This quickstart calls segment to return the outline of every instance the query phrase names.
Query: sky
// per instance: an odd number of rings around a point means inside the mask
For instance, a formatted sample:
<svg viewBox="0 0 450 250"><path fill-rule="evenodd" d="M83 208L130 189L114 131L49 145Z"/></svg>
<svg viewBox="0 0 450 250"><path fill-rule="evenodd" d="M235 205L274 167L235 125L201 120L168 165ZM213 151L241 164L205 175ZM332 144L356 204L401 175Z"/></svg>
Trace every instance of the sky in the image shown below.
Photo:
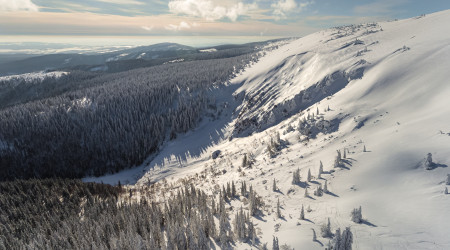
<svg viewBox="0 0 450 250"><path fill-rule="evenodd" d="M78 36L302 36L326 28L341 25L411 17L443 10L450 8L450 0L289 0L104 0L0 0L0 36L12 36L23 35L32 36L55 35Z"/></svg>

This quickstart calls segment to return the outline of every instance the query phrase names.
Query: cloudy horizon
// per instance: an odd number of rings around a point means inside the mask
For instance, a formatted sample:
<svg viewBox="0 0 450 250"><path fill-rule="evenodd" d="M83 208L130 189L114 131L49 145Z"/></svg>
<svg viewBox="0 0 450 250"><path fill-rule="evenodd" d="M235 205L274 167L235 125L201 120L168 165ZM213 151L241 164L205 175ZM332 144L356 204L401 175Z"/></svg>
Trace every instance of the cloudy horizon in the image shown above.
<svg viewBox="0 0 450 250"><path fill-rule="evenodd" d="M25 35L30 36L57 35L84 36L279 36L302 36L324 28L340 25L410 17L441 10L448 8L448 2L441 0L426 5L423 1L411 0L391 0L359 1L347 0L343 1L323 0L277 0L273 1L263 0L173 0L169 1L155 0L81 0L76 3L66 0L0 0L0 35L7 36Z"/></svg>

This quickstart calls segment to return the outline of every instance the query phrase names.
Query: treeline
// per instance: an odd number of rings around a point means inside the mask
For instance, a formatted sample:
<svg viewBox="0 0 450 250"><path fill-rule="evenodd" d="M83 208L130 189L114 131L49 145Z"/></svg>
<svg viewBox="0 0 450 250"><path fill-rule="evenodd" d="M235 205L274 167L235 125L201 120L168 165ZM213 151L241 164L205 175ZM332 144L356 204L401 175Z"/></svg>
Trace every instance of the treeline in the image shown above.
<svg viewBox="0 0 450 250"><path fill-rule="evenodd" d="M208 92L211 87L228 81L232 75L257 57L249 54L241 56L223 59L197 61L163 65L113 74L105 74L78 83L82 88L59 95L16 105L0 110L0 180L20 178L36 178L59 177L78 178L87 175L100 175L140 164L150 154L156 151L167 137L174 138L176 134L185 132L197 125L207 105L216 105L209 97Z"/></svg>
<svg viewBox="0 0 450 250"><path fill-rule="evenodd" d="M95 82L87 81L100 75L97 73L77 71L73 71L67 74L63 74L59 77L49 76L51 77L29 79L18 77L7 80L0 80L0 109L10 106L32 101L56 96L69 91L72 91L88 87L92 87Z"/></svg>
<svg viewBox="0 0 450 250"><path fill-rule="evenodd" d="M160 203L151 202L149 198L153 193L139 196L139 202L131 200L134 191L102 184L83 183L77 180L53 179L35 180L0 182L0 249L212 249L216 244L228 249L234 241L242 241L253 245L258 244L255 229L248 212L241 210L235 215L233 227L225 205L225 194L221 193L216 206L214 199L190 185L178 188L177 194Z"/></svg>

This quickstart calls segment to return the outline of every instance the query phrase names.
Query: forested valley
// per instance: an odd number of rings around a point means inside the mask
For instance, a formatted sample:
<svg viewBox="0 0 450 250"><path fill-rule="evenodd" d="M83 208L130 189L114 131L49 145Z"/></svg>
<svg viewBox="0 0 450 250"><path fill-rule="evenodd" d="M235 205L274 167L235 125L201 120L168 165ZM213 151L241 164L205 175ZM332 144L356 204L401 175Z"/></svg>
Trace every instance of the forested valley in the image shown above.
<svg viewBox="0 0 450 250"><path fill-rule="evenodd" d="M174 138L177 133L183 133L195 127L201 119L204 111L209 104L212 108L216 104L208 95L209 88L225 83L246 65L258 59L255 53L249 53L244 55L219 59L172 63L118 73L97 75L81 72L65 75L58 79L50 78L35 84L0 82L1 90L12 98L11 91L21 90L20 85L33 85L36 91L27 95L24 100L9 100L11 105L0 108L0 180L55 177L78 178L88 175L101 175L141 164L146 157L155 152L165 140Z"/></svg>

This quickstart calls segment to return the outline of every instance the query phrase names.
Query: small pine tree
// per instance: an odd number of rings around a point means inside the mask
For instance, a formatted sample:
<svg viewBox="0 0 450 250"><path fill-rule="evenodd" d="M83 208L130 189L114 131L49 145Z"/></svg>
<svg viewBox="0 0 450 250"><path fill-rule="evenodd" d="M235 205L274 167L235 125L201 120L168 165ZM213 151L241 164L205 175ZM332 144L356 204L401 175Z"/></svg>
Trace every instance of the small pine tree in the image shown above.
<svg viewBox="0 0 450 250"><path fill-rule="evenodd" d="M304 208L302 204L302 206L300 214L300 220L304 220L305 218Z"/></svg>
<svg viewBox="0 0 450 250"><path fill-rule="evenodd" d="M304 198L305 197L309 197L308 188L305 188Z"/></svg>
<svg viewBox="0 0 450 250"><path fill-rule="evenodd" d="M277 131L275 137L276 135L276 141L275 142L278 148L281 143L280 133Z"/></svg>
<svg viewBox="0 0 450 250"><path fill-rule="evenodd" d="M244 157L242 161L242 168L246 168L248 164L247 154L244 154Z"/></svg>
<svg viewBox="0 0 450 250"><path fill-rule="evenodd" d="M323 191L324 193L328 193L329 192L328 189L327 180L325 180Z"/></svg>
<svg viewBox="0 0 450 250"><path fill-rule="evenodd" d="M280 207L279 197L278 199L277 204L277 217L280 218L282 217Z"/></svg>
<svg viewBox="0 0 450 250"><path fill-rule="evenodd" d="M364 144L363 152L367 152L366 147Z"/></svg>
<svg viewBox="0 0 450 250"><path fill-rule="evenodd" d="M261 247L261 250L268 250L267 243L268 245L267 241L266 243L263 243Z"/></svg>
<svg viewBox="0 0 450 250"><path fill-rule="evenodd" d="M341 239L341 244L342 244L340 249L347 250L351 250L352 248L353 239L353 235L349 227L345 227L347 228L342 232Z"/></svg>
<svg viewBox="0 0 450 250"><path fill-rule="evenodd" d="M362 221L362 209L360 205L359 209L357 208L353 209L353 211L351 213L351 220L356 223L362 223L363 219Z"/></svg>
<svg viewBox="0 0 450 250"><path fill-rule="evenodd" d="M277 191L276 180L274 177L273 182L273 189L272 187L274 193L275 192Z"/></svg>
<svg viewBox="0 0 450 250"><path fill-rule="evenodd" d="M309 168L308 170L307 180L309 183L312 179L311 172Z"/></svg>
<svg viewBox="0 0 450 250"><path fill-rule="evenodd" d="M319 108L317 107L316 111L316 115L319 115Z"/></svg>
<svg viewBox="0 0 450 250"><path fill-rule="evenodd" d="M335 236L333 240L334 241L333 246L331 249L336 249L338 250L342 249L342 244L343 246L342 242L340 228L336 229L336 231Z"/></svg>
<svg viewBox="0 0 450 250"><path fill-rule="evenodd" d="M299 168L293 172L293 177L292 184L299 184L300 182L300 172Z"/></svg>
<svg viewBox="0 0 450 250"><path fill-rule="evenodd" d="M321 161L320 162L319 168L318 179L322 178L321 177L321 174L323 174L323 165Z"/></svg>
<svg viewBox="0 0 450 250"><path fill-rule="evenodd" d="M327 111L330 111L330 108L328 104Z"/></svg>
<svg viewBox="0 0 450 250"><path fill-rule="evenodd" d="M427 157L425 164L427 170L429 170L433 169L433 165L434 165L432 161L432 155L433 154L429 153L428 152Z"/></svg>
<svg viewBox="0 0 450 250"><path fill-rule="evenodd" d="M327 238L331 238L332 236L330 220L328 217L328 222L327 224L323 224L321 227L321 233L322 237Z"/></svg>
<svg viewBox="0 0 450 250"><path fill-rule="evenodd" d="M232 181L231 192L233 199L236 195L236 189L234 181Z"/></svg>
<svg viewBox="0 0 450 250"><path fill-rule="evenodd" d="M347 151L345 147L343 153L343 158L346 159L347 158L346 155L346 151Z"/></svg>
<svg viewBox="0 0 450 250"><path fill-rule="evenodd" d="M338 153L335 159L334 165L334 169L335 168L341 167L341 158L340 151L337 151Z"/></svg>
<svg viewBox="0 0 450 250"><path fill-rule="evenodd" d="M314 196L315 195L320 197L321 196L323 196L323 191L322 184L320 184L314 192Z"/></svg>
<svg viewBox="0 0 450 250"><path fill-rule="evenodd" d="M242 182L241 183L241 196L245 197L247 193L246 182L244 181Z"/></svg>
<svg viewBox="0 0 450 250"><path fill-rule="evenodd" d="M272 249L275 250L279 250L279 245L278 238L273 236L273 242Z"/></svg>
<svg viewBox="0 0 450 250"><path fill-rule="evenodd" d="M448 194L448 188L446 186L445 189L444 193L447 194Z"/></svg>

